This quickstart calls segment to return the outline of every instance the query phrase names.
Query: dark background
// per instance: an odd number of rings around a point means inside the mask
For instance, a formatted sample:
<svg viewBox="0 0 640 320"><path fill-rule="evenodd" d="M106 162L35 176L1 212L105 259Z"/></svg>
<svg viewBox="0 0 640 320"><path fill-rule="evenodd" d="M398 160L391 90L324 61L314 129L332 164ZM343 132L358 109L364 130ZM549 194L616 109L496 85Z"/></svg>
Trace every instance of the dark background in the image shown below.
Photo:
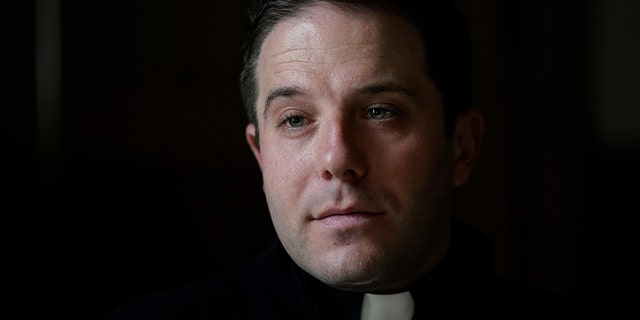
<svg viewBox="0 0 640 320"><path fill-rule="evenodd" d="M39 1L3 2L4 21L0 99L1 182L0 208L9 235L3 260L7 308L0 312L16 312L22 319L61 315L68 319L94 319L137 295L176 288L206 279L244 263L269 245L274 235L263 198L259 171L244 141L245 116L240 101L237 80L241 64L240 49L245 29L245 1ZM635 295L623 291L636 288L639 263L636 202L640 136L639 61L640 3L629 0L603 1L459 0L469 19L475 48L474 101L484 113L487 128L479 161L469 184L456 193L456 216L485 232L496 242L495 271L503 277L588 303L615 317L634 304Z"/></svg>

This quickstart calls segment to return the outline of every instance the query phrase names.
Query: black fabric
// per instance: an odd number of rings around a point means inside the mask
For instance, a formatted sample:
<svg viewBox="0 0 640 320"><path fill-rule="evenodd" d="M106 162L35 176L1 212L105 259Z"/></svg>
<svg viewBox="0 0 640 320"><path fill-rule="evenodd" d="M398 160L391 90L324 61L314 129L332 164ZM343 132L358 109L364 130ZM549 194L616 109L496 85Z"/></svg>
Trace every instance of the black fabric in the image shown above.
<svg viewBox="0 0 640 320"><path fill-rule="evenodd" d="M215 280L173 292L155 294L139 298L125 305L106 316L103 320L138 319L170 320L228 319L359 319L363 294L346 292L328 287L304 272L291 260L280 243L276 241L272 248L241 270ZM575 317L588 311L547 294L505 282L492 275L492 246L490 241L474 230L462 224L455 222L452 227L452 240L449 252L443 261L431 273L409 286L416 305L414 319L430 319L486 316L490 317L545 318Z"/></svg>

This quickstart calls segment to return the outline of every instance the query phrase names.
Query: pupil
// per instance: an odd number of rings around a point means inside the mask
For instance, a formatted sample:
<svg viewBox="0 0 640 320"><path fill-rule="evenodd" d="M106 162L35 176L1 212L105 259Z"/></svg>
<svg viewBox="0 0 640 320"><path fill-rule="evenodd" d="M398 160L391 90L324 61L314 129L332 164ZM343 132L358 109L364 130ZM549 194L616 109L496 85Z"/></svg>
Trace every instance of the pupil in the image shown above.
<svg viewBox="0 0 640 320"><path fill-rule="evenodd" d="M300 117L293 117L289 119L289 121L290 125L296 127L294 126L299 126L301 121Z"/></svg>

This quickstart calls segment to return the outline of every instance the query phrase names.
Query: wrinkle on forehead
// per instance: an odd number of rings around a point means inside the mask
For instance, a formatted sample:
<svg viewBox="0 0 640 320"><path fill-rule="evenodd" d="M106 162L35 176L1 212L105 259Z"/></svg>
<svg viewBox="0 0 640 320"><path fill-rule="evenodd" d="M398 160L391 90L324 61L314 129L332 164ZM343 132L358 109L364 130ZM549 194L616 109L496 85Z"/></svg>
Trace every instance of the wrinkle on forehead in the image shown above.
<svg viewBox="0 0 640 320"><path fill-rule="evenodd" d="M340 8L324 5L315 5L306 9L298 15L285 19L276 25L267 38L279 44L279 47L271 47L269 51L272 59L280 60L282 56L295 61L298 54L306 56L322 57L326 52L331 51L357 52L360 56L366 56L367 52L380 52L381 47L393 45L384 36L390 26L391 20L383 14L366 12L358 13L349 13ZM314 58L312 62L321 62ZM267 45L268 40L262 45ZM349 19L344 18L349 15Z"/></svg>
<svg viewBox="0 0 640 320"><path fill-rule="evenodd" d="M334 65L340 65L359 60L369 59L373 61L378 60L393 59L396 55L384 55L375 50L355 50L362 53L356 56L348 55L343 55L344 58L338 61L333 60L329 61L326 58L326 52L334 50L339 50L339 48L334 48L323 50L318 49L315 54L306 49L299 49L294 52L290 51L286 53L276 54L273 57L274 62L272 64L274 75L288 70L305 72L308 70L303 68L301 69L297 68L307 64L318 66L331 64ZM373 54L368 55L366 54L370 52Z"/></svg>
<svg viewBox="0 0 640 320"><path fill-rule="evenodd" d="M306 86L307 81L318 81L312 85L321 92L340 92L352 85L359 85L367 81L386 81L393 79L402 82L413 76L414 70L421 67L415 64L407 64L406 61L423 61L423 49L419 37L409 31L412 27L400 17L377 12L350 13L336 7L316 6L308 8L299 15L285 19L278 23L264 41L257 69L261 85L260 94L265 94L279 86ZM325 84L329 86L320 91L317 84Z"/></svg>
<svg viewBox="0 0 640 320"><path fill-rule="evenodd" d="M331 46L327 46L326 43L317 45L313 42L318 42L318 39L313 39L309 41L304 40L300 41L293 39L280 47L273 50L270 57L274 62L274 67L283 63L296 62L325 63L329 53L337 53L333 56L338 56L351 57L355 55L359 58L371 58L382 57L379 52L384 52L381 47L380 43L369 42L365 43L354 43L354 41L344 40L342 44ZM349 58L344 61L334 61L337 62L347 62L354 59Z"/></svg>
<svg viewBox="0 0 640 320"><path fill-rule="evenodd" d="M310 65L312 69L325 65L331 65L338 66L361 60L368 60L373 62L388 61L394 61L398 56L394 47L389 43L381 42L374 39L367 39L367 42L355 43L351 40L345 40L340 44L333 46L327 46L325 42L315 46L316 39L309 42L293 40L275 47L271 47L269 51L270 68L273 75L285 71L292 70L306 72L305 65Z"/></svg>

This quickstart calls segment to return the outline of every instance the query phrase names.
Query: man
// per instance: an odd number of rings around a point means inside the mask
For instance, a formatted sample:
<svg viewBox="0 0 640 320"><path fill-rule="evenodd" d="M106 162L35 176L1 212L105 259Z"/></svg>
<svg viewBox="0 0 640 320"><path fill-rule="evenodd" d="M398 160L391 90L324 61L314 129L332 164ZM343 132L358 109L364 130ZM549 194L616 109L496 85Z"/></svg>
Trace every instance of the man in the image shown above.
<svg viewBox="0 0 640 320"><path fill-rule="evenodd" d="M450 205L452 189L467 182L477 155L483 128L482 116L469 102L469 45L463 17L446 1L384 1L284 0L280 1L256 1L252 10L252 26L247 43L244 69L241 77L242 93L251 123L246 127L246 138L261 169L267 203L279 240L272 249L242 270L207 283L175 292L150 296L122 308L108 319L415 319L462 316L495 315L524 316L542 309L538 297L502 283L491 276L491 250L485 240L463 226L451 223Z"/></svg>
<svg viewBox="0 0 640 320"><path fill-rule="evenodd" d="M451 188L466 182L473 164L482 130L482 120L477 110L464 106L465 110L455 115L451 128L445 128L444 98L429 74L430 65L425 58L429 53L420 37L420 31L398 14L385 14L372 3L352 4L344 0L341 4L309 3L297 9L288 9L292 17L279 20L265 35L254 65L250 61L243 77L247 105L253 119L246 129L247 139L262 171L267 202L276 231L286 251L303 270L330 286L348 291L396 292L430 271L441 261L447 250L449 238L449 207Z"/></svg>

